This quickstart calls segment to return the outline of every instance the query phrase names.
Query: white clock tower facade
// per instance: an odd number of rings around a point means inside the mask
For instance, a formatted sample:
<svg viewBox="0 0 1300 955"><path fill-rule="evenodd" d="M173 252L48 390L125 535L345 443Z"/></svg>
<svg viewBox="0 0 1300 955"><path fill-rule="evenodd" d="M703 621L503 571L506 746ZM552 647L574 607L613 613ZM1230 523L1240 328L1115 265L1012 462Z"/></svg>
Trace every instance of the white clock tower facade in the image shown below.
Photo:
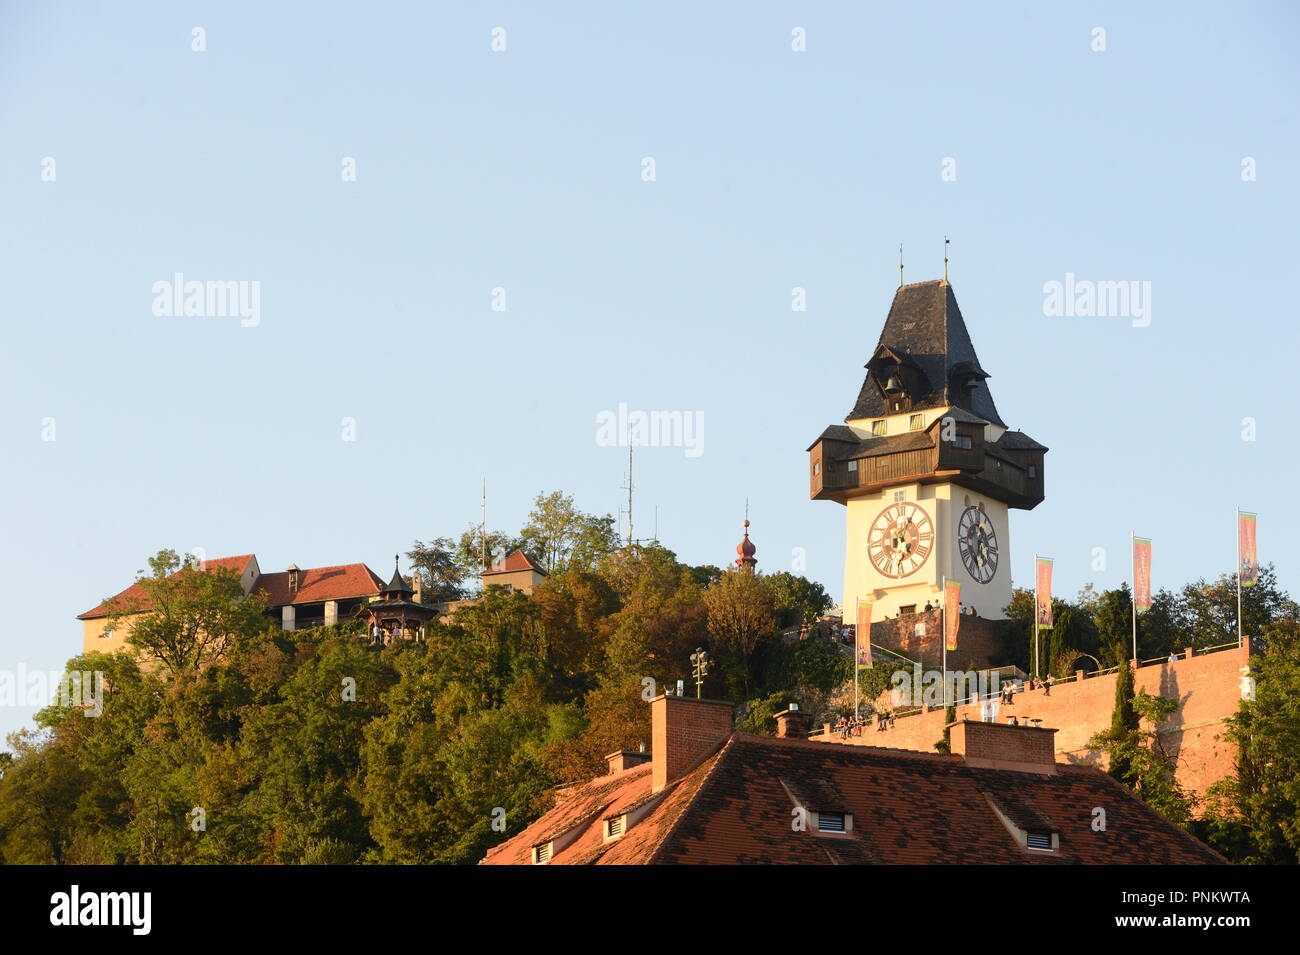
<svg viewBox="0 0 1300 955"><path fill-rule="evenodd" d="M852 624L857 600L874 603L873 620L907 615L941 604L944 579L961 582L963 603L985 618L1000 618L1011 599L1009 509L1033 507L1043 499L1043 457L1047 449L1022 433L1008 430L999 416L950 286L941 281L899 287L857 402L842 426L832 426L809 448L811 497L844 503L847 512L843 615Z"/></svg>

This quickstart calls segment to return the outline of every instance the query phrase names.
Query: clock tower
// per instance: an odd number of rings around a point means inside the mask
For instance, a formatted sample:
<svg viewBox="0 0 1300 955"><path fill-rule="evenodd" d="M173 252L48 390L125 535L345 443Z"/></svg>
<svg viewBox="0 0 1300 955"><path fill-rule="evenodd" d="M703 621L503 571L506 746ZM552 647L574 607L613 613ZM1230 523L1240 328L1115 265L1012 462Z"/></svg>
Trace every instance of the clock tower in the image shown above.
<svg viewBox="0 0 1300 955"><path fill-rule="evenodd" d="M955 297L947 280L899 286L879 341L866 364L866 379L844 424L828 427L810 447L810 497L844 504L847 524L843 612L846 623L855 621L855 600L873 601L876 619L921 611L928 603L939 606L944 578L962 583L962 601L984 618L1000 618L1011 597L1009 508L1033 509L1044 497L1043 461L1047 449L1022 432L1009 430L999 415Z"/></svg>

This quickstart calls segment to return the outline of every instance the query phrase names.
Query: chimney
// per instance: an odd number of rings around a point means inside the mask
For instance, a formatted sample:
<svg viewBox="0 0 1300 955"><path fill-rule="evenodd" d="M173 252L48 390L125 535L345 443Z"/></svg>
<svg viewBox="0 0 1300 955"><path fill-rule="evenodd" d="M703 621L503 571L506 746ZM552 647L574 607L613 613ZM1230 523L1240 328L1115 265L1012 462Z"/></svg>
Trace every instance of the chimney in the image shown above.
<svg viewBox="0 0 1300 955"><path fill-rule="evenodd" d="M412 576L413 602L418 603L422 603L422 573L417 569L412 569Z"/></svg>
<svg viewBox="0 0 1300 955"><path fill-rule="evenodd" d="M291 564L287 570L288 574L289 593L292 595L297 593L299 586L299 579L300 571L296 564Z"/></svg>
<svg viewBox="0 0 1300 955"><path fill-rule="evenodd" d="M1053 775L1057 772L1055 757L1055 729L967 720L961 720L951 725L950 752L963 757L967 765L974 767L1009 770Z"/></svg>
<svg viewBox="0 0 1300 955"><path fill-rule="evenodd" d="M651 701L652 731L652 792L658 793L669 783L685 775L718 749L730 738L732 731L732 704L726 701L700 700L686 697L662 695Z"/></svg>
<svg viewBox="0 0 1300 955"><path fill-rule="evenodd" d="M774 715L777 722L777 738L805 738L810 734L812 723L811 715L800 710L797 704L791 703L787 709Z"/></svg>
<svg viewBox="0 0 1300 955"><path fill-rule="evenodd" d="M610 775L616 774L628 769L641 765L651 760L651 754L647 753L627 750L620 750L609 754L605 757L607 761Z"/></svg>

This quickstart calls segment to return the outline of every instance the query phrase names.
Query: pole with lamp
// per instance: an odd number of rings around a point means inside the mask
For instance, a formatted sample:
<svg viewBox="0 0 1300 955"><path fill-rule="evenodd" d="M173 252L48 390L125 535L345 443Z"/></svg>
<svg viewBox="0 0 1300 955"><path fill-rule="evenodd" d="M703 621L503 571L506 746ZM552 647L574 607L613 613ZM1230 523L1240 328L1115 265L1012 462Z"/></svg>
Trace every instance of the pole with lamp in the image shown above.
<svg viewBox="0 0 1300 955"><path fill-rule="evenodd" d="M706 651L698 647L695 652L691 654L690 659L692 666L692 674L696 685L697 699L701 699L702 684L711 667L711 661Z"/></svg>

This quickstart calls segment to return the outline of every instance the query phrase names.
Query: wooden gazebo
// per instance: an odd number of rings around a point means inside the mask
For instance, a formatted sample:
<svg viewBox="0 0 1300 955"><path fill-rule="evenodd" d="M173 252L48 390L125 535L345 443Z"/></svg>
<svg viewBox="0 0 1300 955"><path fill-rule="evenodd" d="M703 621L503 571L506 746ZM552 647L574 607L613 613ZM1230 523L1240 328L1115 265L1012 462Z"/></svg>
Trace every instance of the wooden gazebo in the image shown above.
<svg viewBox="0 0 1300 955"><path fill-rule="evenodd" d="M372 645L388 646L396 639L418 640L422 638L425 624L438 615L438 608L414 600L415 591L407 585L398 568L398 556L395 554L395 569L392 579L381 591L378 598L361 608L358 616L366 622Z"/></svg>

